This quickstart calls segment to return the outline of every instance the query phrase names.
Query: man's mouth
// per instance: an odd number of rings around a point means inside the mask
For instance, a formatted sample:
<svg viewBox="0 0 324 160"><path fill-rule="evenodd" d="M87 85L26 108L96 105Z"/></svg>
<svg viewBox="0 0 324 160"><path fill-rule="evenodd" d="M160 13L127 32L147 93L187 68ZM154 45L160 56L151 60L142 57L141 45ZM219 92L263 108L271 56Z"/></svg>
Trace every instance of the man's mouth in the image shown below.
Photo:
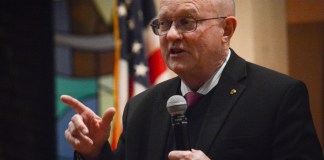
<svg viewBox="0 0 324 160"><path fill-rule="evenodd" d="M179 54L183 53L183 50L181 49L170 49L170 54Z"/></svg>

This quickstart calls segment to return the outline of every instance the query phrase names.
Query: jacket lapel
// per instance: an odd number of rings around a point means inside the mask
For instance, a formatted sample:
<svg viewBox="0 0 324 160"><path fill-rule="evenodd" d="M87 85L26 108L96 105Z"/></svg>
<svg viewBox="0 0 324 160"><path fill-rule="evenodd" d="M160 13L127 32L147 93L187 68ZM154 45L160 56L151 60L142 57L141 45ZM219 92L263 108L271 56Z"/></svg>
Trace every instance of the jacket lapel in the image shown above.
<svg viewBox="0 0 324 160"><path fill-rule="evenodd" d="M217 136L223 125L230 113L235 103L244 91L245 85L238 82L246 76L246 70L245 66L246 62L242 59L236 55L234 51L231 51L231 57L226 66L223 72L220 80L213 92L212 98L210 101L208 108L200 133L199 137L197 141L197 148L202 150L204 153L208 154L210 147Z"/></svg>
<svg viewBox="0 0 324 160"><path fill-rule="evenodd" d="M159 95L159 93L162 93L161 96L157 96L154 103L155 103L154 107L156 108L152 114L152 120L150 126L150 136L148 140L148 155L147 159L162 159L166 151L166 145L169 135L170 123L170 116L168 112L167 113L166 104L168 99L172 96L178 94L179 90L180 83L180 79L179 78L175 78L170 81L170 83L165 85L168 88L164 88L167 89L162 91L160 90L157 91L160 92L155 95Z"/></svg>

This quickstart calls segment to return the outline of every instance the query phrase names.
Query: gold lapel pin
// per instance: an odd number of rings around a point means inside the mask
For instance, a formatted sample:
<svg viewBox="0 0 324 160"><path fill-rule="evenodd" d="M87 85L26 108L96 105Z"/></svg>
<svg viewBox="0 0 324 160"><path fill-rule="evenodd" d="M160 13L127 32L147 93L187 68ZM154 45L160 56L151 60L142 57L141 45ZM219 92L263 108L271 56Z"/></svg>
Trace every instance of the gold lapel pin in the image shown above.
<svg viewBox="0 0 324 160"><path fill-rule="evenodd" d="M231 89L230 92L231 95L233 95L237 93L237 90L235 89Z"/></svg>

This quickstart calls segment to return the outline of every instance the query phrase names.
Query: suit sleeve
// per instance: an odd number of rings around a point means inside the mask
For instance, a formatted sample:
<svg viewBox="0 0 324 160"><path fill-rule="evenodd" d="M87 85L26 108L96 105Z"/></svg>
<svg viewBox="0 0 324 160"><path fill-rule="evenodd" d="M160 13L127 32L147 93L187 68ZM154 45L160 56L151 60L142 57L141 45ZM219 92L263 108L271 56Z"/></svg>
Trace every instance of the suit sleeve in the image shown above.
<svg viewBox="0 0 324 160"><path fill-rule="evenodd" d="M112 151L108 142L109 141L107 141L102 148L101 154L98 159L99 160L112 160L116 159L114 157L114 155ZM76 151L74 151L73 160L86 160L81 154Z"/></svg>
<svg viewBox="0 0 324 160"><path fill-rule="evenodd" d="M323 155L321 147L314 127L310 110L309 102L308 93L307 89L304 83L298 81L295 83L291 84L282 98L276 120L273 133L274 137L272 146L273 150L273 160L286 160L290 159L299 160L323 160Z"/></svg>
<svg viewBox="0 0 324 160"><path fill-rule="evenodd" d="M113 152L108 141L104 147L102 154L103 156L99 159L102 160L120 160L125 159L125 136L127 128L126 126L127 124L127 120L129 109L129 102L127 102L127 103L124 110L122 119L123 125L123 130L119 138L117 147L118 148L114 151Z"/></svg>

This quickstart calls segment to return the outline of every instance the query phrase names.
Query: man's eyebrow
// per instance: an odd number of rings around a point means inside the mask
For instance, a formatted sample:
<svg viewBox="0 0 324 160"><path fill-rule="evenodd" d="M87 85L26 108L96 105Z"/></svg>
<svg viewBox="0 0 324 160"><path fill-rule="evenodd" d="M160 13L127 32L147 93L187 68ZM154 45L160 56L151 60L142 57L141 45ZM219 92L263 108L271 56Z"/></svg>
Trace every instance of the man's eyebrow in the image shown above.
<svg viewBox="0 0 324 160"><path fill-rule="evenodd" d="M188 9L184 9L181 13L186 14L188 16L197 16L199 14L196 9L192 8L186 8Z"/></svg>

